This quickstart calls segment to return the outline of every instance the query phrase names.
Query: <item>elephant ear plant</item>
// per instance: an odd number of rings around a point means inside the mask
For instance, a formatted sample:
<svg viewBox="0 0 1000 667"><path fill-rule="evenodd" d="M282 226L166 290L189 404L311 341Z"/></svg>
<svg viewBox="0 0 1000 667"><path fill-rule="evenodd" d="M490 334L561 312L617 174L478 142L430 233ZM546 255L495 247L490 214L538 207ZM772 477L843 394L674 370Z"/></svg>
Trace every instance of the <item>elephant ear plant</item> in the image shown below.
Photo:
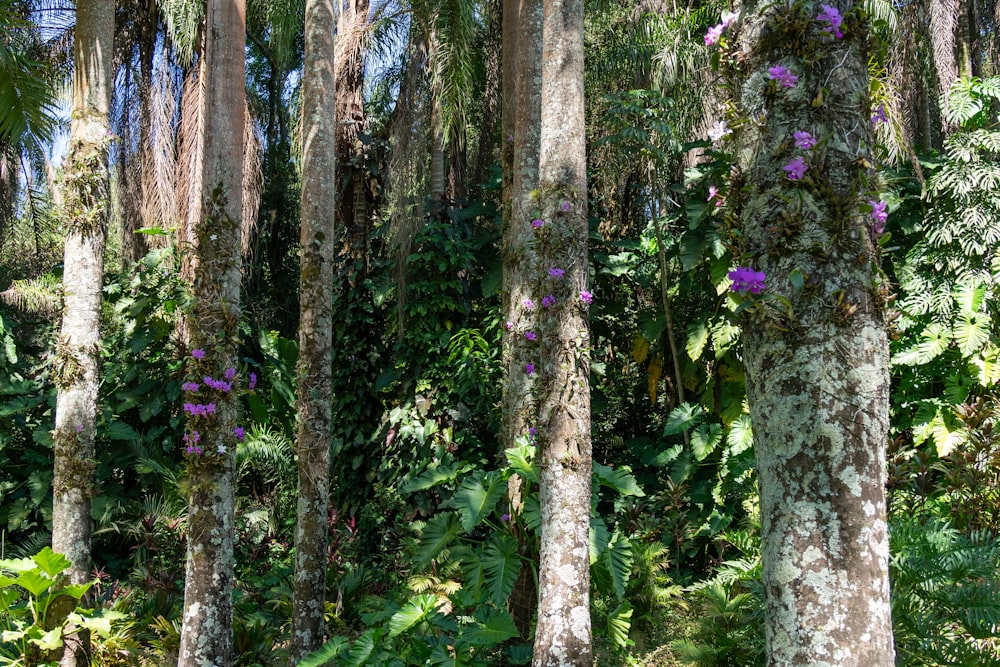
<svg viewBox="0 0 1000 667"><path fill-rule="evenodd" d="M65 635L76 633L82 629L89 630L91 634L106 638L110 635L112 621L123 618L124 614L112 611L95 612L78 607L57 626L49 627L52 623L48 613L54 601L66 595L79 602L97 580L76 584L68 584L64 574L71 566L71 562L64 556L46 547L30 558L0 560L0 660L0 665L23 665L31 667L38 665L58 664L58 660L48 661L48 656L61 656Z"/></svg>

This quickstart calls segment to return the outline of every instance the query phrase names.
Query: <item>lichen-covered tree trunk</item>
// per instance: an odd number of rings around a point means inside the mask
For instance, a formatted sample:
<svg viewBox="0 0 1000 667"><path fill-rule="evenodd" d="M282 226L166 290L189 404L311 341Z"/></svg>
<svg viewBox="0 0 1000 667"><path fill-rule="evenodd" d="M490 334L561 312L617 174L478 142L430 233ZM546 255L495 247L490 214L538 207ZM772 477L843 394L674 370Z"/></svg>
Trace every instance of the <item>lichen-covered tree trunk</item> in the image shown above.
<svg viewBox="0 0 1000 667"><path fill-rule="evenodd" d="M847 667L890 667L894 662L888 576L888 543L884 489L889 393L887 340L883 318L884 291L877 274L877 227L870 202L879 200L869 160L870 133L867 66L863 47L866 37L860 11L847 2L839 2L842 25L818 5L745 5L727 61L739 63L735 79L738 162L728 193L739 214L740 264L766 273L766 289L744 313L743 328L747 384L758 465L761 508L768 665L778 666Z"/></svg>
<svg viewBox="0 0 1000 667"><path fill-rule="evenodd" d="M55 378L57 387L54 441L52 548L72 561L67 577L74 585L88 580L91 563L91 498L93 494L101 304L104 255L109 210L108 149L110 144L109 113L111 82L111 57L114 32L114 3L109 0L81 0L77 5L74 47L73 99L70 144L64 167L63 220L67 233L64 250L63 309ZM77 641L68 641L61 663L68 666L86 663L86 648ZM73 605L51 610L52 615L64 618Z"/></svg>
<svg viewBox="0 0 1000 667"><path fill-rule="evenodd" d="M510 163L508 177L510 183L503 235L503 302L505 327L502 342L503 380L501 449L514 447L518 438L530 436L529 429L537 426L537 405L533 391L535 375L525 371L528 364L539 365L536 342L529 341L524 334L535 329L535 308L540 306L541 295L533 294L539 266L535 241L536 231L530 223L539 215L538 203L532 196L538 185L540 125L542 7L540 0L508 0L504 7L504 120ZM521 636L527 640L537 601L534 572L525 566L520 572L510 599L510 609ZM514 475L508 482L508 498L515 525L523 507L523 479ZM522 556L532 557L534 549L527 540L521 539Z"/></svg>
<svg viewBox="0 0 1000 667"><path fill-rule="evenodd" d="M541 536L539 566L539 603L533 662L535 667L592 665L589 593L589 531L591 484L590 398L589 389L589 305L587 246L587 195L584 110L583 0L544 0L541 81L539 180L536 197L543 224L537 229L540 275L534 279L543 294L538 314L541 363L538 394L539 405ZM548 273L552 268L562 272L558 277Z"/></svg>
<svg viewBox="0 0 1000 667"><path fill-rule="evenodd" d="M245 5L243 0L208 0L200 66L202 131L196 139L201 142L200 215L194 229L193 267L193 309L187 324L192 355L188 378L200 384L197 405L215 406L207 415L187 410L188 513L184 608L178 667L227 667L233 663L232 616L234 505L234 452L237 440L237 399L235 390L240 309L240 264L245 114Z"/></svg>
<svg viewBox="0 0 1000 667"><path fill-rule="evenodd" d="M303 70L302 113L303 142L302 163L299 359L297 373L297 419L298 491L293 611L292 664L320 646L324 638L325 624L327 525L330 477L332 354L332 333L334 218L337 202L335 172L336 136L334 106L335 101L334 36L336 22L333 0L307 0L305 10L305 50Z"/></svg>

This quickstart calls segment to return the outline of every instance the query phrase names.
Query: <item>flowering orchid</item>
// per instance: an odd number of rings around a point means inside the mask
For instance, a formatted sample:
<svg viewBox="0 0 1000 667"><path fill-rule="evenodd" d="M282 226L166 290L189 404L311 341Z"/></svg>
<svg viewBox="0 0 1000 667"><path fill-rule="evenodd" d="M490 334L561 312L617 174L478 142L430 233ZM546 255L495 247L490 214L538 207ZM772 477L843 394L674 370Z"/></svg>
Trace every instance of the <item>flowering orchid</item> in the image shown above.
<svg viewBox="0 0 1000 667"><path fill-rule="evenodd" d="M535 371L535 365L532 363L528 363L524 365L525 372L528 376L529 375L533 374Z"/></svg>
<svg viewBox="0 0 1000 667"><path fill-rule="evenodd" d="M707 134L711 141L716 142L722 138L732 133L732 130L727 125L725 119L720 121L716 121L713 126L709 129Z"/></svg>
<svg viewBox="0 0 1000 667"><path fill-rule="evenodd" d="M782 168L787 172L787 179L794 181L801 181L805 172L808 168L801 156L797 156Z"/></svg>
<svg viewBox="0 0 1000 667"><path fill-rule="evenodd" d="M527 298L522 301L522 306L527 310L533 310L535 307L535 303L530 299Z"/></svg>
<svg viewBox="0 0 1000 667"><path fill-rule="evenodd" d="M545 308L550 308L555 305L556 301L555 296L551 295L546 295L542 300L542 306Z"/></svg>
<svg viewBox="0 0 1000 667"><path fill-rule="evenodd" d="M843 38L843 34L839 29L842 23L843 19L838 9L826 4L821 4L821 11L816 18L819 21L829 23L827 27L823 28L823 32L833 35L837 39Z"/></svg>
<svg viewBox="0 0 1000 667"><path fill-rule="evenodd" d="M564 276L565 270L558 268L554 267L549 269L548 275L553 278L560 279Z"/></svg>
<svg viewBox="0 0 1000 667"><path fill-rule="evenodd" d="M810 133L803 131L796 131L794 134L795 146L801 149L806 150L813 148L817 143Z"/></svg>
<svg viewBox="0 0 1000 667"><path fill-rule="evenodd" d="M783 87L790 88L795 87L798 77L792 73L789 69L781 65L772 66L768 71L769 75L772 80L779 81Z"/></svg>
<svg viewBox="0 0 1000 667"><path fill-rule="evenodd" d="M524 333L525 338L530 341L532 341L536 340L537 336L538 335L534 332L529 330Z"/></svg>
<svg viewBox="0 0 1000 667"><path fill-rule="evenodd" d="M237 425L234 429L234 435L238 441L243 441L245 437L245 429Z"/></svg>
<svg viewBox="0 0 1000 667"><path fill-rule="evenodd" d="M191 356L196 359L203 359L205 356L205 351L201 349L195 349L191 351Z"/></svg>
<svg viewBox="0 0 1000 667"><path fill-rule="evenodd" d="M544 221L540 219L535 219L531 221L531 227L534 229L540 229L544 226Z"/></svg>
<svg viewBox="0 0 1000 667"><path fill-rule="evenodd" d="M257 382L257 377L255 373L249 373L249 380L248 389L252 391L255 387Z"/></svg>
<svg viewBox="0 0 1000 667"><path fill-rule="evenodd" d="M872 210L870 214L873 220L872 229L875 234L883 234L885 227L885 223L888 217L888 212L887 210L888 202L881 200L877 201L873 200L869 200Z"/></svg>
<svg viewBox="0 0 1000 667"><path fill-rule="evenodd" d="M568 212L570 209L570 204L567 202L563 202L560 207L562 212Z"/></svg>
<svg viewBox="0 0 1000 667"><path fill-rule="evenodd" d="M586 290L582 290L580 293L580 300L585 304L591 304L593 300L593 295L590 291Z"/></svg>
<svg viewBox="0 0 1000 667"><path fill-rule="evenodd" d="M733 282L729 290L736 292L743 293L749 292L756 295L765 289L765 281L766 277L764 272L756 271L751 266L738 266L736 269L728 273L728 276Z"/></svg>
<svg viewBox="0 0 1000 667"><path fill-rule="evenodd" d="M719 41L726 26L722 22L710 28L704 36L704 42L707 47L715 44Z"/></svg>
<svg viewBox="0 0 1000 667"><path fill-rule="evenodd" d="M880 104L873 114L871 120L872 126L875 127L881 123L888 122L888 118L883 104Z"/></svg>
<svg viewBox="0 0 1000 667"><path fill-rule="evenodd" d="M197 392L200 386L198 383L192 382L185 382L182 386L182 390L186 392Z"/></svg>

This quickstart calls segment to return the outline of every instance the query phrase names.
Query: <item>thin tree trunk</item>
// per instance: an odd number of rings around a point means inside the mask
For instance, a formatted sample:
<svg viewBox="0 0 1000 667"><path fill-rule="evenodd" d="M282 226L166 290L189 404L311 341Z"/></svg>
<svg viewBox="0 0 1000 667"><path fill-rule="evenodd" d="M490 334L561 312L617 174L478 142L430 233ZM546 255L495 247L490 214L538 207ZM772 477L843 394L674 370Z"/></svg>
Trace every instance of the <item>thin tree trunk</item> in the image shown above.
<svg viewBox="0 0 1000 667"><path fill-rule="evenodd" d="M109 0L79 0L75 27L73 95L70 144L64 170L63 218L67 231L64 251L63 310L55 373L57 389L54 439L53 523L52 548L72 561L67 573L70 583L79 584L88 581L91 563L91 499L94 492L95 427L97 407L102 279L109 207L108 150L110 143L109 109L111 85L111 59L114 30L114 3ZM60 664L68 667L87 663L86 637L68 639ZM73 603L49 611L56 623L65 618Z"/></svg>
<svg viewBox="0 0 1000 667"><path fill-rule="evenodd" d="M766 273L766 294L787 299L788 308L764 300L743 312L744 357L759 476L768 666L891 667L894 663L888 575L888 540L884 491L889 391L887 339L882 314L884 294L873 268L879 261L867 202L879 196L864 189L872 176L866 170L870 133L864 30L859 22L844 20L842 40L833 39L809 14L789 15L786 6L746 5L744 23L735 36L745 68L732 88L741 92L736 108L746 122L737 136L740 161L730 191L736 194L742 239L739 263ZM807 43L817 50L805 56L792 55L797 36L781 27L812 23ZM769 80L768 70L779 64L799 78L790 88ZM821 143L815 148L796 148L793 133L806 131ZM808 168L799 180L792 180L786 167L801 159ZM848 2L837 4L845 17L857 16ZM825 101L815 107L819 91L825 91Z"/></svg>
<svg viewBox="0 0 1000 667"><path fill-rule="evenodd" d="M535 667L592 665L589 583L589 529L592 461L590 431L589 355L588 276L587 243L588 236L584 104L583 0L543 0L543 21L538 205L545 223L539 231L540 269L558 268L566 271L563 277L543 290L555 297L555 305L539 311L541 350L540 404L541 534L539 569L539 604L533 662Z"/></svg>
<svg viewBox="0 0 1000 667"><path fill-rule="evenodd" d="M194 233L194 308L187 324L193 356L188 377L199 382L208 375L217 382L236 382L238 326L240 315L240 262L245 122L245 5L242 0L208 0L206 12L204 45L199 80L202 87L200 116L203 130L196 138L201 144L200 213ZM233 663L232 610L235 448L237 440L237 397L235 391L210 387L206 381L189 400L199 405L215 405L214 412L204 416L188 412L188 529L184 607L178 667L227 667Z"/></svg>
<svg viewBox="0 0 1000 667"><path fill-rule="evenodd" d="M331 387L332 383L332 324L334 232L334 213L337 204L335 170L336 129L334 115L335 92L334 51L335 14L333 0L307 0L305 11L305 52L303 70L302 119L303 132L300 315L297 403L298 500L295 544L296 552L293 607L292 664L320 646L324 638L325 625L327 520L329 510L330 452L332 433Z"/></svg>

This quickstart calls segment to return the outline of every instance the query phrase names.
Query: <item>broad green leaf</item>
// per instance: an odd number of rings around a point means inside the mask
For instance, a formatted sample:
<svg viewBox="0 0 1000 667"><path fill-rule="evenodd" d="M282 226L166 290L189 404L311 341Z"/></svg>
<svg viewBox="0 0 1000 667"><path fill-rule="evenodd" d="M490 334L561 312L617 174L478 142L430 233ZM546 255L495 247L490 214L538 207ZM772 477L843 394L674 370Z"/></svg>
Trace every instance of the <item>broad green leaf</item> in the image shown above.
<svg viewBox="0 0 1000 667"><path fill-rule="evenodd" d="M336 636L327 641L323 646L309 654L296 663L296 667L324 667L327 665L333 665L335 660L350 644L349 640L343 637Z"/></svg>
<svg viewBox="0 0 1000 667"><path fill-rule="evenodd" d="M484 549L481 560L484 576L484 588L489 594L491 600L499 607L504 606L514 587L522 565L518 552L518 545L516 540L508 534L494 534Z"/></svg>
<svg viewBox="0 0 1000 667"><path fill-rule="evenodd" d="M38 597L54 584L54 580L34 570L20 573L14 581L15 584L25 589L34 597Z"/></svg>
<svg viewBox="0 0 1000 667"><path fill-rule="evenodd" d="M490 647L518 636L518 632L511 616L505 609L491 609L487 608L481 618L477 618L477 624L463 633L464 637L471 645L482 648Z"/></svg>
<svg viewBox="0 0 1000 667"><path fill-rule="evenodd" d="M963 312L958 318L953 328L953 337L963 356L967 358L972 357L981 351L990 340L990 328L991 324L989 316L984 313L975 313Z"/></svg>
<svg viewBox="0 0 1000 667"><path fill-rule="evenodd" d="M92 581L79 584L70 584L58 590L58 593L67 595L79 601L97 582L97 580Z"/></svg>
<svg viewBox="0 0 1000 667"><path fill-rule="evenodd" d="M124 619L128 616L121 612L110 610L106 610L98 615L86 615L75 612L70 613L67 618L73 624L87 629L103 638L108 638L112 631L111 626L112 622Z"/></svg>
<svg viewBox="0 0 1000 667"><path fill-rule="evenodd" d="M525 499L522 513L522 517L527 527L532 530L537 530L540 526L540 501L538 495L532 495Z"/></svg>
<svg viewBox="0 0 1000 667"><path fill-rule="evenodd" d="M393 615L389 622L389 638L396 637L405 632L434 612L438 601L437 595L428 593L414 596L398 611Z"/></svg>
<svg viewBox="0 0 1000 667"><path fill-rule="evenodd" d="M701 420L704 414L703 408L699 405L692 403L683 403L673 410L668 417L663 430L663 435L666 436L678 434L693 427Z"/></svg>
<svg viewBox="0 0 1000 667"><path fill-rule="evenodd" d="M450 464L439 465L429 468L402 487L401 492L407 494L421 490L425 490L441 484L453 482L457 479L460 474L467 472L473 468L468 464L454 463Z"/></svg>
<svg viewBox="0 0 1000 667"><path fill-rule="evenodd" d="M15 573L33 570L38 567L37 563L31 558L20 558L14 559L0 560L0 571L7 571ZM10 585L8 584L4 584L0 583L0 585Z"/></svg>
<svg viewBox="0 0 1000 667"><path fill-rule="evenodd" d="M31 637L27 640L43 651L51 651L59 648L63 646L62 631L63 627L58 627L43 633L38 637Z"/></svg>
<svg viewBox="0 0 1000 667"><path fill-rule="evenodd" d="M346 656L344 667L361 667L366 664L374 651L376 644L381 640L382 632L382 628L371 628L358 637L353 643Z"/></svg>
<svg viewBox="0 0 1000 667"><path fill-rule="evenodd" d="M687 333L686 352L693 361L697 361L701 356L709 338L709 331L704 321L699 321L689 325L687 329Z"/></svg>
<svg viewBox="0 0 1000 667"><path fill-rule="evenodd" d="M463 530L470 533L483 519L491 513L507 489L502 478L495 470L481 475L476 475L465 479L453 497L452 504L460 512Z"/></svg>
<svg viewBox="0 0 1000 667"><path fill-rule="evenodd" d="M956 285L953 296L962 313L974 313L978 312L986 295L986 285L978 280L967 280Z"/></svg>
<svg viewBox="0 0 1000 667"><path fill-rule="evenodd" d="M431 518L426 524L421 532L416 561L418 567L426 565L453 541L463 531L458 516L452 512L440 512Z"/></svg>
<svg viewBox="0 0 1000 667"><path fill-rule="evenodd" d="M616 531L611 537L604 555L605 561L612 578L612 583L616 597L620 600L624 598L626 586L630 576L633 559L633 553L631 543L627 538Z"/></svg>
<svg viewBox="0 0 1000 667"><path fill-rule="evenodd" d="M534 448L525 444L505 450L505 455L509 465L516 473L527 480L537 484L540 482L540 470L538 465L533 461L534 453Z"/></svg>
<svg viewBox="0 0 1000 667"><path fill-rule="evenodd" d="M713 452L722 440L722 426L716 423L698 425L700 426L691 433L690 439L692 450L697 461L702 461Z"/></svg>
<svg viewBox="0 0 1000 667"><path fill-rule="evenodd" d="M595 515L591 517L589 528L589 550L590 564L593 565L599 560L607 548L610 538L610 532L603 518Z"/></svg>
<svg viewBox="0 0 1000 667"><path fill-rule="evenodd" d="M949 334L943 326L937 323L930 323L921 333L922 340L907 350L895 356L892 360L893 365L921 365L933 360L947 349L950 338Z"/></svg>
<svg viewBox="0 0 1000 667"><path fill-rule="evenodd" d="M593 462L593 476L601 485L616 491L621 495L641 497L645 495L628 468L622 467L615 469L596 462Z"/></svg>
<svg viewBox="0 0 1000 667"><path fill-rule="evenodd" d="M729 446L731 455L735 455L740 453L752 446L753 440L752 428L749 415L744 414L732 423L727 438L727 445Z"/></svg>
<svg viewBox="0 0 1000 667"><path fill-rule="evenodd" d="M616 647L623 649L630 645L629 633L631 624L631 619L633 612L631 605L625 600L614 610L608 616L608 631L609 637Z"/></svg>
<svg viewBox="0 0 1000 667"><path fill-rule="evenodd" d="M454 640L438 637L427 663L433 667L478 667L481 663L472 661L471 652L471 647Z"/></svg>

